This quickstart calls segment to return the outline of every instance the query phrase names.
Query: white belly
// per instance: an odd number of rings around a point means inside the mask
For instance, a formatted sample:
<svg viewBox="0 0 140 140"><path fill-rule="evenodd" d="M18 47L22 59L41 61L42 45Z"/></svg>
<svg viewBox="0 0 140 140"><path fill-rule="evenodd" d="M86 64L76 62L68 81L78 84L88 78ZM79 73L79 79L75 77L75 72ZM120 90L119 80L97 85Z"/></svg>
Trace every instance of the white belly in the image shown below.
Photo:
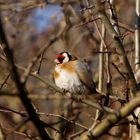
<svg viewBox="0 0 140 140"><path fill-rule="evenodd" d="M78 76L76 76L78 75L73 73L71 74L66 71L59 71L59 78L55 79L55 84L62 89L66 89L65 90L70 92L71 93L76 93L81 94L88 91L87 89L80 80Z"/></svg>

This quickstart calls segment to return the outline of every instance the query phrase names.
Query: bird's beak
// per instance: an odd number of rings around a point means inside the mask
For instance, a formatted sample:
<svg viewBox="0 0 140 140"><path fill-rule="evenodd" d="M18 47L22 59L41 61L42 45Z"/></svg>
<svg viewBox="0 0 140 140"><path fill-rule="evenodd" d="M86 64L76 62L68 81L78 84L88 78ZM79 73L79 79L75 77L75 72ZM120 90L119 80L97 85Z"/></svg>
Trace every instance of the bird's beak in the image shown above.
<svg viewBox="0 0 140 140"><path fill-rule="evenodd" d="M58 59L55 59L54 62L55 63L57 64L60 63Z"/></svg>

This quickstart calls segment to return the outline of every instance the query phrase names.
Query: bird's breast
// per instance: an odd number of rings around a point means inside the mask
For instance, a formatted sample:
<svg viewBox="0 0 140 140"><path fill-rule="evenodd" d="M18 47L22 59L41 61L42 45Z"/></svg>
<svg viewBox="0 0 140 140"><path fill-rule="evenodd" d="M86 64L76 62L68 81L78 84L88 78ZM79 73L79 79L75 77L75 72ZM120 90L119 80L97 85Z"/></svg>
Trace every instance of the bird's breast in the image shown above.
<svg viewBox="0 0 140 140"><path fill-rule="evenodd" d="M54 73L55 79L54 77L55 81L55 84L62 89L64 89L72 93L79 93L86 92L87 89L86 88L82 83L79 78L77 74L74 72L70 72L65 69L64 70L62 69L56 69Z"/></svg>

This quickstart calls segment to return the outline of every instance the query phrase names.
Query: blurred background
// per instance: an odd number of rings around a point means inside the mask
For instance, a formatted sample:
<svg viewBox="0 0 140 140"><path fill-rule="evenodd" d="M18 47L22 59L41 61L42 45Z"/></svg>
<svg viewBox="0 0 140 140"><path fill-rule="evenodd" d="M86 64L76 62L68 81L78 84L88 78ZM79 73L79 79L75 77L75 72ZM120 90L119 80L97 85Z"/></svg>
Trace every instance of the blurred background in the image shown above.
<svg viewBox="0 0 140 140"><path fill-rule="evenodd" d="M7 38L10 46L12 48L16 64L23 67L27 67L28 65L37 54L41 48L43 48L53 38L59 35L58 39L50 46L48 47L43 56L39 74L43 77L52 81L53 81L52 75L55 64L53 62L57 54L62 51L68 51L79 58L86 59L91 67L93 78L98 88L99 68L99 59L101 39L95 24L92 20L93 16L95 19L97 14L93 4L89 1L88 5L84 0L73 0L67 1L60 0L56 1L30 0L29 1L23 0L0 0L0 9L2 17L2 20ZM95 117L95 113L96 109L90 107L79 103L72 102L67 96L57 93L39 80L37 78L30 76L26 84L26 86L30 94L29 96L40 115L42 119L53 127L60 130L65 134L65 138L79 139L79 136L72 136L79 131L84 131L91 126ZM0 95L0 125L7 140L14 140L37 139L37 133L32 123L18 113L4 109L1 107L9 108L18 112L26 112L18 97L14 95L17 91L10 73L7 63L2 59L5 55L1 46L0 47L0 88L4 90L9 91L12 95ZM135 18L135 1L131 0L124 1L118 0L114 1L118 20L120 26L119 27L123 42L132 68L134 69L134 40ZM114 67L110 65L113 93L123 97L126 92L124 79L120 75ZM119 68L121 72L125 72L122 62L117 55L117 51L110 36L108 35L107 28L104 40L111 55L109 59ZM108 134L101 137L102 140L109 139L128 139L128 129L124 129L125 125L116 131L115 127L111 131L114 135L114 137ZM82 125L82 127L68 122L64 124L64 120L58 115L66 117L68 120L72 120ZM105 67L104 74L103 91L106 91L107 72ZM49 133L59 139L58 132L50 128L48 128ZM32 71L35 72L39 69L40 61L38 60ZM101 32L101 20L95 20L100 32ZM121 106L118 102L116 106L113 102L110 106L118 108ZM91 6L92 15L86 7ZM108 13L109 6L106 3L107 14ZM23 71L19 71L22 78Z"/></svg>

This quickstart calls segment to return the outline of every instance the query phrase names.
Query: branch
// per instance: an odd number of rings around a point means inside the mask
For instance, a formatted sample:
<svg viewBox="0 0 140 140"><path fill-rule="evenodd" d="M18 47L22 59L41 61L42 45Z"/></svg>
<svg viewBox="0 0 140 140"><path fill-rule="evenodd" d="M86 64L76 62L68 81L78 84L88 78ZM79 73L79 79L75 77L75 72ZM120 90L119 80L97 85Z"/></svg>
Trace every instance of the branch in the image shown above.
<svg viewBox="0 0 140 140"><path fill-rule="evenodd" d="M13 12L19 12L24 10L28 10L36 7L44 7L46 4L46 2L38 2L31 0L29 0L25 2L13 3L10 4L0 3L0 11L5 11L9 10Z"/></svg>
<svg viewBox="0 0 140 140"><path fill-rule="evenodd" d="M12 55L12 50L10 48L3 29L2 27L2 23L0 18L0 39L1 43L5 45L4 51L6 55L7 59L9 63L9 65L11 69L11 73L17 89L19 93L19 97L20 99L27 111L31 120L35 126L39 133L42 140L49 139L47 140L51 140L50 136L49 136L45 130L44 126L41 123L41 121L36 113L36 111L33 106L30 100L27 96L28 96L28 92L22 83L21 83L19 74L15 65L14 58L13 53Z"/></svg>
<svg viewBox="0 0 140 140"><path fill-rule="evenodd" d="M10 76L10 73L9 73L2 84L1 84L0 89L1 91L3 87L6 83L7 85L7 82Z"/></svg>
<svg viewBox="0 0 140 140"><path fill-rule="evenodd" d="M80 139L83 140L88 140L99 137L100 136L104 134L118 122L122 119L129 115L131 112L139 106L140 106L140 96L134 98L123 107L120 110L119 109L117 114L113 113L109 115L99 124L94 128L92 132L91 132L87 135L86 135L82 138Z"/></svg>
<svg viewBox="0 0 140 140"><path fill-rule="evenodd" d="M138 71L136 70L140 69L140 0L136 0L136 15L135 30L135 70Z"/></svg>
<svg viewBox="0 0 140 140"><path fill-rule="evenodd" d="M6 140L6 136L2 127L0 123L0 139L2 140Z"/></svg>
<svg viewBox="0 0 140 140"><path fill-rule="evenodd" d="M23 117L28 117L27 114L19 112L20 111L16 111L12 109L1 106L0 107L0 112L11 112L19 115Z"/></svg>
<svg viewBox="0 0 140 140"><path fill-rule="evenodd" d="M125 52L124 47L120 38L118 34L114 29L107 16L105 12L105 10L104 3L102 3L98 0L94 0L93 2L95 5L95 7L99 15L99 16L102 20L104 24L110 35L113 39L116 47L117 47L118 50L121 55L121 57L124 63L125 68L127 72L130 82L130 86L132 86L129 88L134 89L136 86L136 81L134 75L134 74L131 67L129 62L127 58L127 56Z"/></svg>

